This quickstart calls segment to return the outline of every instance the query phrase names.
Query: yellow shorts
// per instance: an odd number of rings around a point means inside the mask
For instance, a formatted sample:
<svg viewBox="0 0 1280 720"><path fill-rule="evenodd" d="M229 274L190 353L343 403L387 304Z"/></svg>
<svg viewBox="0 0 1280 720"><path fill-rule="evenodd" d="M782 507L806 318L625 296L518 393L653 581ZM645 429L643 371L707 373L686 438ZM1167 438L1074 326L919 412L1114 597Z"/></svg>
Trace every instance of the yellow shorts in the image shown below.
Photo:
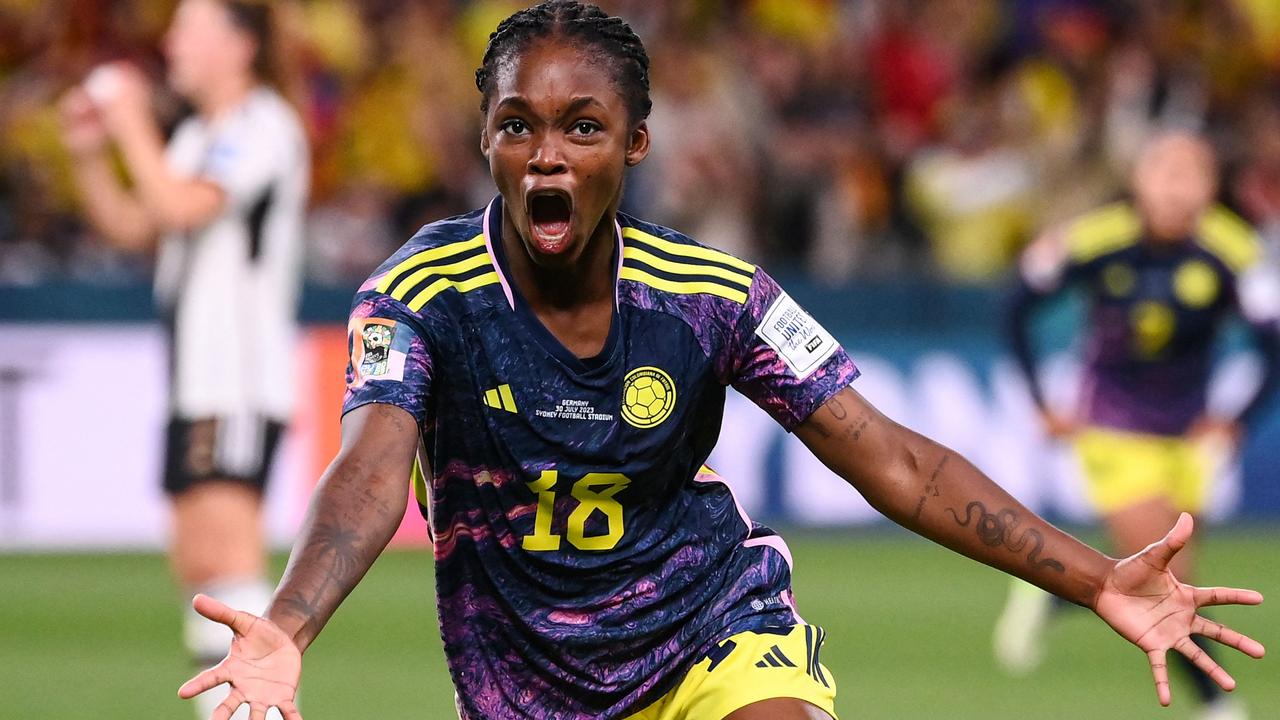
<svg viewBox="0 0 1280 720"><path fill-rule="evenodd" d="M1080 433L1074 443L1086 478L1088 495L1098 511L1106 515L1152 499L1166 498L1179 510L1198 514L1204 507L1210 483L1209 462L1201 448L1185 438L1127 432L1092 426Z"/></svg>
<svg viewBox="0 0 1280 720"><path fill-rule="evenodd" d="M732 712L755 702L776 698L797 698L820 708L836 718L834 703L836 688L834 677L818 659L825 637L825 630L813 625L796 625L789 628L779 628L777 633L749 631L731 636L690 669L678 685L659 700L626 720L721 720Z"/></svg>

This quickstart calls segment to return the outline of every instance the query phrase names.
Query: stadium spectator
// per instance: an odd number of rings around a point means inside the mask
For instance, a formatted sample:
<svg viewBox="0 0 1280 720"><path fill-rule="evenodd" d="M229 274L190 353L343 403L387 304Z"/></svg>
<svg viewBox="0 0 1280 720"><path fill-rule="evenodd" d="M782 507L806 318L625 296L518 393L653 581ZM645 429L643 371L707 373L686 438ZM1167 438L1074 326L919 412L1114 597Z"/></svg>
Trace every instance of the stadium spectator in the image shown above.
<svg viewBox="0 0 1280 720"><path fill-rule="evenodd" d="M654 92L690 114L681 131L704 136L709 122L738 128L729 142L751 153L670 151L632 183L628 208L683 227L693 208L704 208L708 241L839 283L854 277L932 274L945 281L997 283L1024 238L1120 193L1134 151L1154 126L1171 121L1203 128L1230 163L1226 185L1251 162L1230 152L1248 130L1248 107L1278 93L1269 78L1277 66L1280 22L1270 3L1253 0L1112 3L1098 0L780 2L757 0L743 3L614 3L650 32L655 56L689 57L689 71L655 75ZM355 232L368 247L345 250L333 233L308 250L308 272L317 282L356 283L394 240L424 223L474 205L485 184L474 119L464 111L461 59L481 51L487 28L516 7L510 1L292 0L278 3L300 26L298 105L314 149L314 216ZM139 277L137 264L98 249L77 221L66 160L49 143L52 99L99 61L122 57L153 65L162 25L175 0L61 0L0 8L0 129L0 256L5 281L29 283L70 275L125 282ZM985 181L1013 190L1012 200L962 213L965 196L919 192L978 161ZM982 139L985 151L958 159L959 145L973 147L973 125L1000 116ZM999 234L970 259L964 237L976 228ZM727 92L741 105L736 113L717 112ZM740 220L727 209L745 204L751 211Z"/></svg>

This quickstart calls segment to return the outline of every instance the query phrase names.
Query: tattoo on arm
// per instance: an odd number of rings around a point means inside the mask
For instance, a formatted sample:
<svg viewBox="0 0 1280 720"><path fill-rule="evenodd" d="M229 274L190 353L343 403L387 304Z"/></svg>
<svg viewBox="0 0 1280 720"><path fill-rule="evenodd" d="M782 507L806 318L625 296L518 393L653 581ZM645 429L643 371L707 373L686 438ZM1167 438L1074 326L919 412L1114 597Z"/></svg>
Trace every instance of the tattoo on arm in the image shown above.
<svg viewBox="0 0 1280 720"><path fill-rule="evenodd" d="M817 422L814 426L817 433L824 439L832 439L838 435L844 439L857 442L870 423L870 418L866 413L851 422L847 422L850 413L839 399L832 399L823 406L834 421L830 427L822 422Z"/></svg>
<svg viewBox="0 0 1280 720"><path fill-rule="evenodd" d="M832 398L827 405L829 412L838 420L844 420L847 416L847 412L840 400Z"/></svg>
<svg viewBox="0 0 1280 720"><path fill-rule="evenodd" d="M913 514L913 520L919 520L925 505L929 497L936 497L940 496L940 491L938 486L938 482L941 472L951 457L951 453L947 452L942 457L931 473L930 477L926 483Z"/></svg>
<svg viewBox="0 0 1280 720"><path fill-rule="evenodd" d="M391 504L366 487L354 487L360 481L358 472L340 472L329 479L327 493L336 493L320 505L316 516L304 530L304 542L296 561L291 560L285 583L275 605L279 610L301 618L304 622L299 633L314 637L336 610L341 601L349 594L381 551L384 540L378 530L362 532L360 528L385 526L398 519ZM308 577L305 569L318 568L322 573ZM299 571L295 582L293 577L295 568Z"/></svg>
<svg viewBox="0 0 1280 720"><path fill-rule="evenodd" d="M1045 568L1059 572L1066 572L1063 563L1051 558L1039 558L1044 546L1044 536L1035 528L1027 528L1015 540L1014 536L1020 521L1016 512L1007 508L995 513L990 513L984 503L975 500L966 505L963 519L953 508L946 508L960 527L969 527L974 520L975 510L977 515L975 529L983 543L992 547L1002 546L1011 552L1020 554L1030 541L1033 545L1024 558L1031 567L1038 569Z"/></svg>

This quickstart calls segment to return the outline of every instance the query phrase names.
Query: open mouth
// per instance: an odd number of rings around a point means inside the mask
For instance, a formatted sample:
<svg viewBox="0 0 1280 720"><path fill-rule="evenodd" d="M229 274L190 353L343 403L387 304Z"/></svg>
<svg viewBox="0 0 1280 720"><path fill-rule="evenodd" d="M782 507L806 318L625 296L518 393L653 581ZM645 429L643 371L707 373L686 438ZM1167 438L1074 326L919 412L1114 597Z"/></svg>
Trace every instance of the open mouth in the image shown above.
<svg viewBox="0 0 1280 720"><path fill-rule="evenodd" d="M572 209L569 197L558 191L542 191L531 196L529 202L529 214L531 229L537 241L546 249L552 249L567 237L571 223Z"/></svg>

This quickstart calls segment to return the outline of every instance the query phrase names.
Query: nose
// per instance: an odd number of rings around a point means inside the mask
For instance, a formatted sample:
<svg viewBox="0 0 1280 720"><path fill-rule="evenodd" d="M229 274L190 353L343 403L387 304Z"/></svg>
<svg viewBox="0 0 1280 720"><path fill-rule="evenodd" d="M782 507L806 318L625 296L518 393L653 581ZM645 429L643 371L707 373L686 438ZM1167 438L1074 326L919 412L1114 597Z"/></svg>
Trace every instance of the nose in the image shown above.
<svg viewBox="0 0 1280 720"><path fill-rule="evenodd" d="M529 162L528 169L531 174L544 175L554 175L563 173L567 171L567 167L561 147L553 139L545 138L537 146L534 153Z"/></svg>

